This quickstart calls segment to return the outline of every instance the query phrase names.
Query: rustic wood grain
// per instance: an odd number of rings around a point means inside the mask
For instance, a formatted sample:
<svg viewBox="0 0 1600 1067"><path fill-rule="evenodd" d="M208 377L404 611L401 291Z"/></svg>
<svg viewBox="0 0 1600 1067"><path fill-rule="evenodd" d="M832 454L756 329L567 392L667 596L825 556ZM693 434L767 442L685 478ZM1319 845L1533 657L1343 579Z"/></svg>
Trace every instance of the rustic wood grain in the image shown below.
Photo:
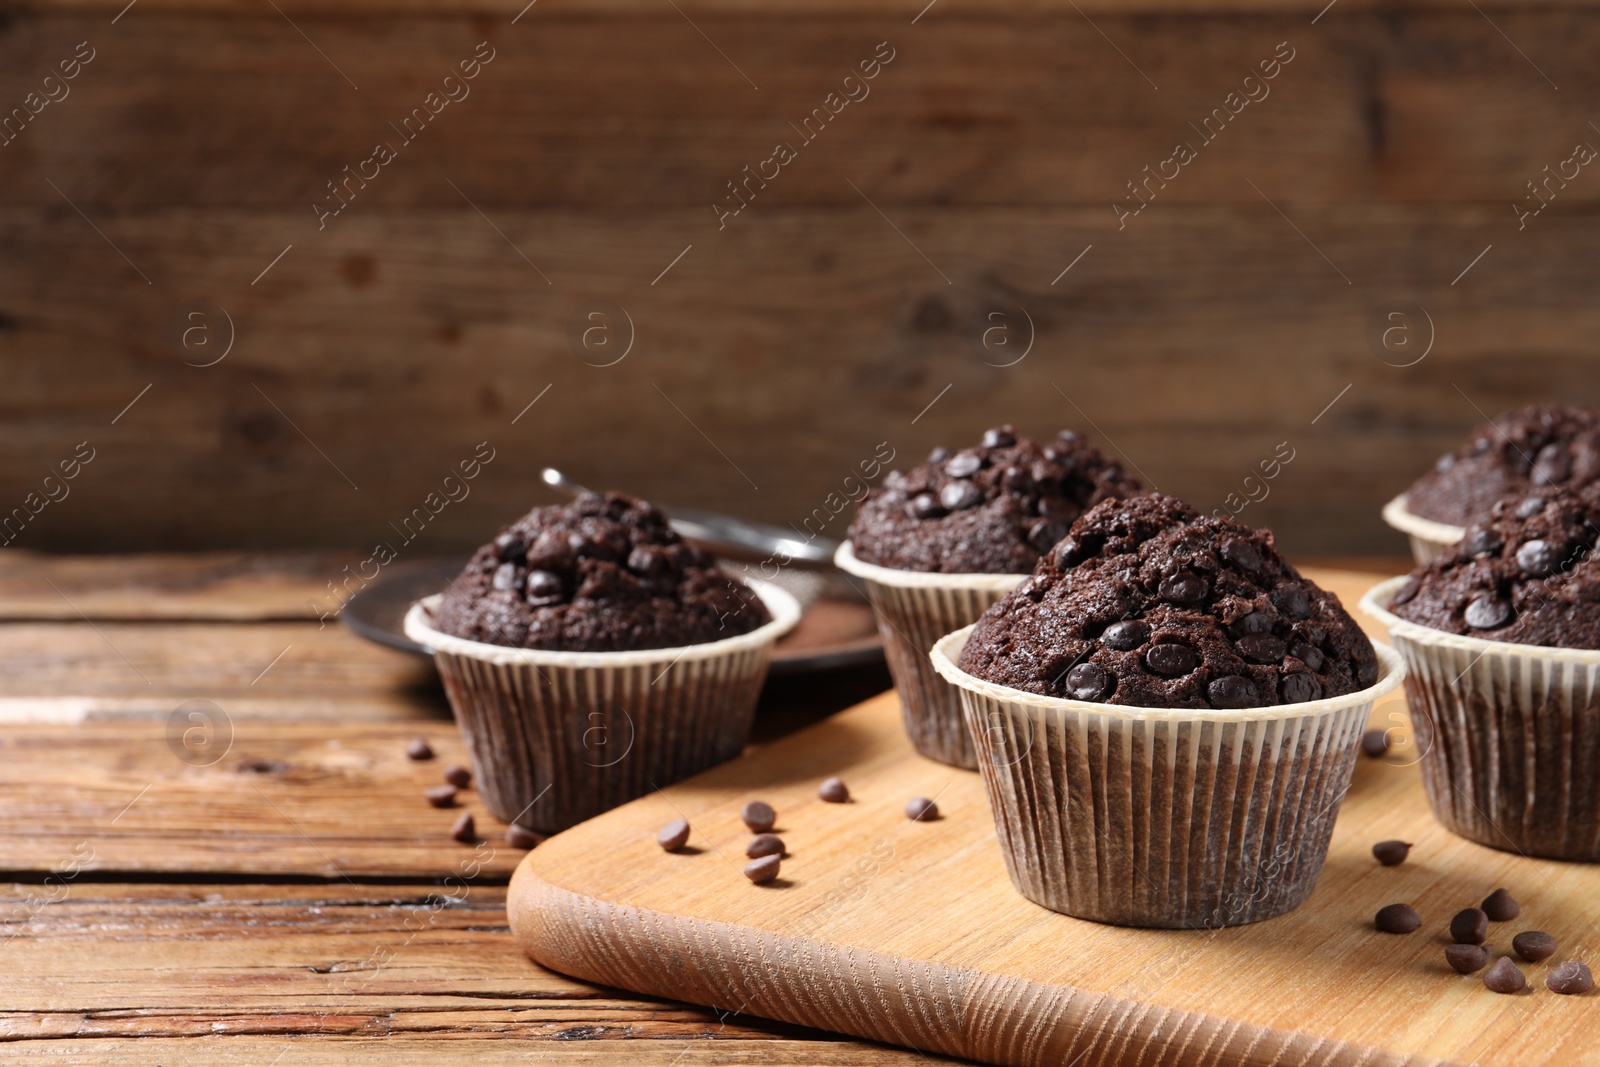
<svg viewBox="0 0 1600 1067"><path fill-rule="evenodd" d="M796 736L784 745L627 805L548 842L523 864L511 886L508 909L523 946L537 960L583 978L754 1012L997 1063L1285 1063L1587 1062L1599 1052L1591 998L1556 997L1541 986L1549 965L1527 965L1532 992L1512 999L1487 992L1478 976L1458 976L1442 961L1449 917L1504 884L1522 901L1522 918L1492 930L1500 950L1517 930L1544 928L1561 940L1561 958L1594 959L1600 943L1592 901L1600 879L1592 867L1526 859L1455 839L1430 818L1414 767L1360 760L1316 892L1298 911L1277 920L1221 931L1138 930L1098 925L1051 914L1016 895L1004 873L979 777L916 757L903 737L894 698L888 694ZM774 804L789 852L778 889L750 886L735 861L748 834L736 817L742 801L759 794ZM1379 907L1398 900L1412 902L1424 916L1424 930L1405 938L1376 934L1370 920ZM691 820L696 855L663 855L648 832L677 813ZM1381 868L1368 851L1375 840L1397 837L1416 843L1408 863ZM899 807L916 794L937 795L942 819L927 825L906 821ZM818 780L842 773L855 800L847 807L815 799ZM1352 604L1371 579L1321 571L1314 575ZM1374 708L1373 722L1388 727L1396 699ZM1394 751L1394 764L1409 760L1408 740Z"/></svg>

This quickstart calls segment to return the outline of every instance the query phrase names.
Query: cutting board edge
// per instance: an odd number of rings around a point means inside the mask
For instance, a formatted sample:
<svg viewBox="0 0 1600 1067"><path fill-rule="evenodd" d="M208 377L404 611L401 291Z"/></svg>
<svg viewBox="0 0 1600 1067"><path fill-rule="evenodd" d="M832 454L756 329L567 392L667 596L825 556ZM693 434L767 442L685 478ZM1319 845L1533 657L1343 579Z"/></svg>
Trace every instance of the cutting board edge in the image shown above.
<svg viewBox="0 0 1600 1067"><path fill-rule="evenodd" d="M1109 1067L1128 1062L1158 1062L1175 1067L1197 1067L1226 1062L1262 1067L1317 1064L1338 1067L1461 1067L1456 1063L1257 1025L1008 975L895 956L739 924L695 918L610 902L553 884L539 873L537 849L518 865L507 891L507 916L522 952L540 965L575 978L736 1014L750 1014L906 1047L1011 1067L1069 1063L1074 1067ZM964 1016L983 1020L981 1027L962 1026Z"/></svg>

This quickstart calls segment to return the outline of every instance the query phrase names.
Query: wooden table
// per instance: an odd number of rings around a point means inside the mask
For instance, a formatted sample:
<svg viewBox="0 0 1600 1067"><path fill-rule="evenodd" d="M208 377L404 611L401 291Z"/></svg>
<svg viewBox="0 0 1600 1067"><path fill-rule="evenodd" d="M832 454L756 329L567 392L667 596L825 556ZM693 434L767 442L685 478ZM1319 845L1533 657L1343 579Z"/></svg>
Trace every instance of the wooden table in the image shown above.
<svg viewBox="0 0 1600 1067"><path fill-rule="evenodd" d="M421 793L465 754L429 664L358 640L337 623L319 624L310 603L343 558L228 555L56 558L9 551L0 557L0 930L0 1038L13 1043L0 1058L61 1063L410 1063L499 1059L604 1063L915 1064L932 1057L816 1031L594 987L539 968L519 954L504 918L505 884L520 855L469 792L462 807L476 816L481 841L462 845L447 835L458 812L429 808ZM886 687L886 675L873 670L769 686L755 744L792 730ZM427 736L439 758L415 763L403 754L408 738Z"/></svg>

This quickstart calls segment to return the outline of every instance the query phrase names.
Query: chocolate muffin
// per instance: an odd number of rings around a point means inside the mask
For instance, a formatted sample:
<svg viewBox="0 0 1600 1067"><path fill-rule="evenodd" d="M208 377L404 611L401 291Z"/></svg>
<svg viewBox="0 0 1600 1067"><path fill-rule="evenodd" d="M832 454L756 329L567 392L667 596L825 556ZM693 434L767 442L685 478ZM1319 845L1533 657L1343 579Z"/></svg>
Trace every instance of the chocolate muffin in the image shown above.
<svg viewBox="0 0 1600 1067"><path fill-rule="evenodd" d="M1600 482L1600 412L1588 408L1553 406L1529 406L1515 412L1507 412L1478 427L1459 449L1440 458L1434 468L1407 490L1405 506L1414 516L1463 527L1484 520L1495 503L1507 497L1525 497L1530 493L1556 488L1579 489Z"/></svg>
<svg viewBox="0 0 1600 1067"><path fill-rule="evenodd" d="M924 463L908 473L893 472L862 500L848 534L856 559L882 567L918 572L1006 574L1026 573L1061 538L1081 512L1105 499L1133 496L1141 491L1140 483L1074 431L1063 430L1048 445L1018 435L1010 424L986 430L979 446L954 453L937 447Z"/></svg>
<svg viewBox="0 0 1600 1067"><path fill-rule="evenodd" d="M518 648L581 652L617 652L699 644L747 633L771 621L771 613L751 589L720 570L709 552L680 538L660 511L643 501L615 493L584 495L565 505L538 508L500 531L492 542L480 548L434 610L433 624L440 632L468 640Z"/></svg>
<svg viewBox="0 0 1600 1067"><path fill-rule="evenodd" d="M1544 490L1493 504L1486 522L1470 527L1455 551L1415 570L1387 606L1395 616L1433 629L1495 641L1566 648L1600 649L1600 572L1592 558L1600 532L1600 494L1593 485L1581 494L1563 490Z"/></svg>
<svg viewBox="0 0 1600 1067"><path fill-rule="evenodd" d="M1041 695L1140 707L1237 709L1304 702L1351 693L1375 684L1380 671L1376 652L1336 596L1307 581L1280 557L1270 531L1256 531L1228 519L1203 516L1185 502L1161 495L1104 501L1084 514L1026 580L980 618L958 659L961 670L989 682Z"/></svg>

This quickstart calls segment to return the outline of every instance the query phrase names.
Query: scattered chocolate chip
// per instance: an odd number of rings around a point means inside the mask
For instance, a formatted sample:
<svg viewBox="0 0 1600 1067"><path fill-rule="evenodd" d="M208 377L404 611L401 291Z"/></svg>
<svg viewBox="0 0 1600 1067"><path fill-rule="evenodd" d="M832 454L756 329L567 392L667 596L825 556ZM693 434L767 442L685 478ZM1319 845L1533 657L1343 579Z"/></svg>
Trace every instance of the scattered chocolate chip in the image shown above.
<svg viewBox="0 0 1600 1067"><path fill-rule="evenodd" d="M1510 994L1519 992L1526 987L1526 980L1522 971L1507 957L1501 957L1486 972L1483 980L1486 987L1495 993Z"/></svg>
<svg viewBox="0 0 1600 1067"><path fill-rule="evenodd" d="M1016 443L1016 438L1013 428L1008 425L986 430L981 439L982 447L992 449L1010 447Z"/></svg>
<svg viewBox="0 0 1600 1067"><path fill-rule="evenodd" d="M539 837L534 832L518 824L513 823L507 827L505 834L505 840L509 847L524 850L531 850L539 843Z"/></svg>
<svg viewBox="0 0 1600 1067"><path fill-rule="evenodd" d="M1594 987L1594 979L1589 967L1580 961L1568 960L1556 965L1547 976L1546 985L1552 992L1569 995L1581 995L1590 992Z"/></svg>
<svg viewBox="0 0 1600 1067"><path fill-rule="evenodd" d="M1167 677L1177 677L1188 673L1193 670L1198 661L1195 653L1185 645L1170 643L1161 643L1153 646L1145 653L1144 660L1147 667L1155 673Z"/></svg>
<svg viewBox="0 0 1600 1067"><path fill-rule="evenodd" d="M927 519L938 518L948 514L948 510L941 505L938 499L934 494L925 492L915 496L906 504L906 510L909 516L916 519Z"/></svg>
<svg viewBox="0 0 1600 1067"><path fill-rule="evenodd" d="M1052 551L1052 560L1056 569L1063 571L1070 569L1082 560L1078 545L1072 538L1068 537L1058 542Z"/></svg>
<svg viewBox="0 0 1600 1067"><path fill-rule="evenodd" d="M1471 559L1481 555L1497 554L1504 546L1503 540L1489 527L1476 527L1461 542L1461 556L1466 559ZM1393 603L1402 603L1397 595ZM1415 595L1416 589L1411 594Z"/></svg>
<svg viewBox="0 0 1600 1067"><path fill-rule="evenodd" d="M443 808L453 806L456 799L458 790L455 786L448 784L443 784L428 788L424 794L429 804L437 808Z"/></svg>
<svg viewBox="0 0 1600 1067"><path fill-rule="evenodd" d="M1372 853L1381 865L1388 867L1396 866L1404 862L1407 858L1411 847L1410 843L1398 840L1383 840L1372 846Z"/></svg>
<svg viewBox="0 0 1600 1067"><path fill-rule="evenodd" d="M454 823L450 831L450 835L454 840L464 843L473 843L476 839L474 816L469 812L463 812Z"/></svg>
<svg viewBox="0 0 1600 1067"><path fill-rule="evenodd" d="M1323 667L1325 660L1325 656L1318 648L1306 643L1298 643L1290 647L1290 655L1301 660L1310 671L1319 672Z"/></svg>
<svg viewBox="0 0 1600 1067"><path fill-rule="evenodd" d="M905 816L912 821L932 821L939 818L939 811L934 801L923 797L917 797L908 801L904 807Z"/></svg>
<svg viewBox="0 0 1600 1067"><path fill-rule="evenodd" d="M786 852L784 843L777 835L770 833L762 833L753 837L746 847L746 856L753 859L769 855L782 855Z"/></svg>
<svg viewBox="0 0 1600 1067"><path fill-rule="evenodd" d="M1453 944L1445 948L1444 953L1447 962L1457 972L1463 974L1474 973L1486 966L1490 957L1490 951L1487 946L1475 944Z"/></svg>
<svg viewBox="0 0 1600 1067"><path fill-rule="evenodd" d="M1231 675L1212 680L1207 687L1207 697L1212 706L1221 709L1236 709L1260 706L1260 700L1258 690L1253 682L1241 676Z"/></svg>
<svg viewBox="0 0 1600 1067"><path fill-rule="evenodd" d="M782 857L774 853L752 860L744 866L744 874L753 884L767 884L778 877Z"/></svg>
<svg viewBox="0 0 1600 1067"><path fill-rule="evenodd" d="M1558 943L1554 937L1542 931L1527 931L1514 936L1512 943L1513 950L1521 957L1530 962L1537 962L1547 959L1557 951Z"/></svg>
<svg viewBox="0 0 1600 1067"><path fill-rule="evenodd" d="M850 798L849 790L843 780L837 777L832 777L825 780L819 787L818 795L821 800L830 803L847 803Z"/></svg>
<svg viewBox="0 0 1600 1067"><path fill-rule="evenodd" d="M1258 612L1252 612L1235 621L1231 626L1234 633L1239 636L1269 633L1273 625L1271 617L1264 613Z"/></svg>
<svg viewBox="0 0 1600 1067"><path fill-rule="evenodd" d="M472 774L468 768L460 765L451 765L444 771L444 780L451 785L459 789L465 789L471 784Z"/></svg>
<svg viewBox="0 0 1600 1067"><path fill-rule="evenodd" d="M955 455L945 463L944 472L953 479L965 479L976 473L984 467L984 460L977 453L964 451Z"/></svg>
<svg viewBox="0 0 1600 1067"><path fill-rule="evenodd" d="M1370 758L1380 758L1388 752L1390 746L1386 730L1369 730L1363 734L1360 744L1363 754Z"/></svg>
<svg viewBox="0 0 1600 1067"><path fill-rule="evenodd" d="M948 448L940 446L934 448L929 454L927 462L930 464L940 464L949 459L951 454Z"/></svg>
<svg viewBox="0 0 1600 1067"><path fill-rule="evenodd" d="M1029 543L1042 554L1046 553L1058 542L1067 535L1071 524L1056 521L1042 520L1030 526L1027 539Z"/></svg>
<svg viewBox="0 0 1600 1067"><path fill-rule="evenodd" d="M1224 559L1247 571L1254 572L1259 570L1263 561L1258 550L1249 541L1231 540L1222 545L1221 554Z"/></svg>
<svg viewBox="0 0 1600 1067"><path fill-rule="evenodd" d="M1072 667L1066 677L1066 695L1073 699L1084 701L1101 701L1115 684L1111 674L1099 665L1085 662Z"/></svg>
<svg viewBox="0 0 1600 1067"><path fill-rule="evenodd" d="M939 504L953 512L974 506L982 501L983 493L971 481L958 480L947 483L939 493Z"/></svg>
<svg viewBox="0 0 1600 1067"><path fill-rule="evenodd" d="M1131 651L1143 645L1148 640L1150 629L1145 623L1132 620L1115 622L1106 629L1101 638L1102 643L1109 649L1116 651Z"/></svg>
<svg viewBox="0 0 1600 1067"><path fill-rule="evenodd" d="M504 561L515 561L525 557L529 545L520 534L510 530L506 530L497 535L493 541L496 557Z"/></svg>
<svg viewBox="0 0 1600 1067"><path fill-rule="evenodd" d="M1530 496L1520 501L1515 510L1515 517L1524 520L1531 518L1543 510L1546 501L1542 498L1537 496Z"/></svg>
<svg viewBox="0 0 1600 1067"><path fill-rule="evenodd" d="M1257 663L1271 664L1280 663L1287 653L1287 645L1283 640L1268 633L1248 634L1236 641L1236 648L1244 658Z"/></svg>
<svg viewBox="0 0 1600 1067"><path fill-rule="evenodd" d="M1460 911L1452 918L1449 927L1451 938L1455 943L1466 944L1481 944L1486 940L1488 931L1488 917L1481 908L1468 908Z"/></svg>
<svg viewBox="0 0 1600 1067"><path fill-rule="evenodd" d="M1472 600L1464 611L1464 620L1472 628L1482 630L1495 629L1510 623L1513 611L1511 605L1506 601L1490 594L1483 594Z"/></svg>
<svg viewBox="0 0 1600 1067"><path fill-rule="evenodd" d="M1198 604L1206 598L1207 586L1204 580L1191 572L1180 571L1165 578L1159 583L1158 592L1162 599L1174 604L1187 605Z"/></svg>
<svg viewBox="0 0 1600 1067"><path fill-rule="evenodd" d="M417 761L423 761L433 759L435 755L434 751L428 741L422 737L417 737L408 742L405 750L408 758Z"/></svg>
<svg viewBox="0 0 1600 1067"><path fill-rule="evenodd" d="M1405 903L1394 903L1381 908L1375 915L1374 924L1377 931L1394 934L1408 934L1418 929L1421 925L1421 918L1413 907Z"/></svg>
<svg viewBox="0 0 1600 1067"><path fill-rule="evenodd" d="M1284 614L1292 618L1304 618L1310 615L1312 610L1309 596L1300 586L1284 586L1273 592L1270 598L1275 606Z"/></svg>
<svg viewBox="0 0 1600 1067"><path fill-rule="evenodd" d="M676 851L684 847L690 835L690 825L686 819L678 818L668 823L660 829L657 835L657 842L663 850L670 852Z"/></svg>
<svg viewBox="0 0 1600 1067"><path fill-rule="evenodd" d="M1391 602L1391 606L1400 606L1414 599L1421 588L1421 584L1416 578L1411 578L1397 591Z"/></svg>
<svg viewBox="0 0 1600 1067"><path fill-rule="evenodd" d="M1520 913L1520 905L1504 887L1495 889L1482 903L1481 908L1490 920L1496 922L1508 921L1517 917Z"/></svg>
<svg viewBox="0 0 1600 1067"><path fill-rule="evenodd" d="M1571 476L1571 466L1566 451L1560 444L1552 443L1543 447L1536 456L1530 479L1537 484L1551 485L1565 481Z"/></svg>
<svg viewBox="0 0 1600 1067"><path fill-rule="evenodd" d="M527 575L525 586L528 603L535 607L549 606L561 602L564 598L563 584L559 576L551 572L542 570L533 570ZM630 554L629 565L643 574L649 570L633 567L634 557ZM634 550L635 554L643 550L642 546Z"/></svg>
<svg viewBox="0 0 1600 1067"><path fill-rule="evenodd" d="M514 563L506 562L496 568L491 579L492 588L497 591L507 591L515 588L518 583L517 568Z"/></svg>
<svg viewBox="0 0 1600 1067"><path fill-rule="evenodd" d="M1280 685L1280 694L1284 703L1290 704L1308 702L1320 699L1324 695L1320 681L1312 675L1302 672L1294 672L1284 676Z"/></svg>
<svg viewBox="0 0 1600 1067"><path fill-rule="evenodd" d="M763 801L751 801L744 805L741 812L741 818L752 833L763 833L771 830L776 821L776 814L773 808Z"/></svg>

